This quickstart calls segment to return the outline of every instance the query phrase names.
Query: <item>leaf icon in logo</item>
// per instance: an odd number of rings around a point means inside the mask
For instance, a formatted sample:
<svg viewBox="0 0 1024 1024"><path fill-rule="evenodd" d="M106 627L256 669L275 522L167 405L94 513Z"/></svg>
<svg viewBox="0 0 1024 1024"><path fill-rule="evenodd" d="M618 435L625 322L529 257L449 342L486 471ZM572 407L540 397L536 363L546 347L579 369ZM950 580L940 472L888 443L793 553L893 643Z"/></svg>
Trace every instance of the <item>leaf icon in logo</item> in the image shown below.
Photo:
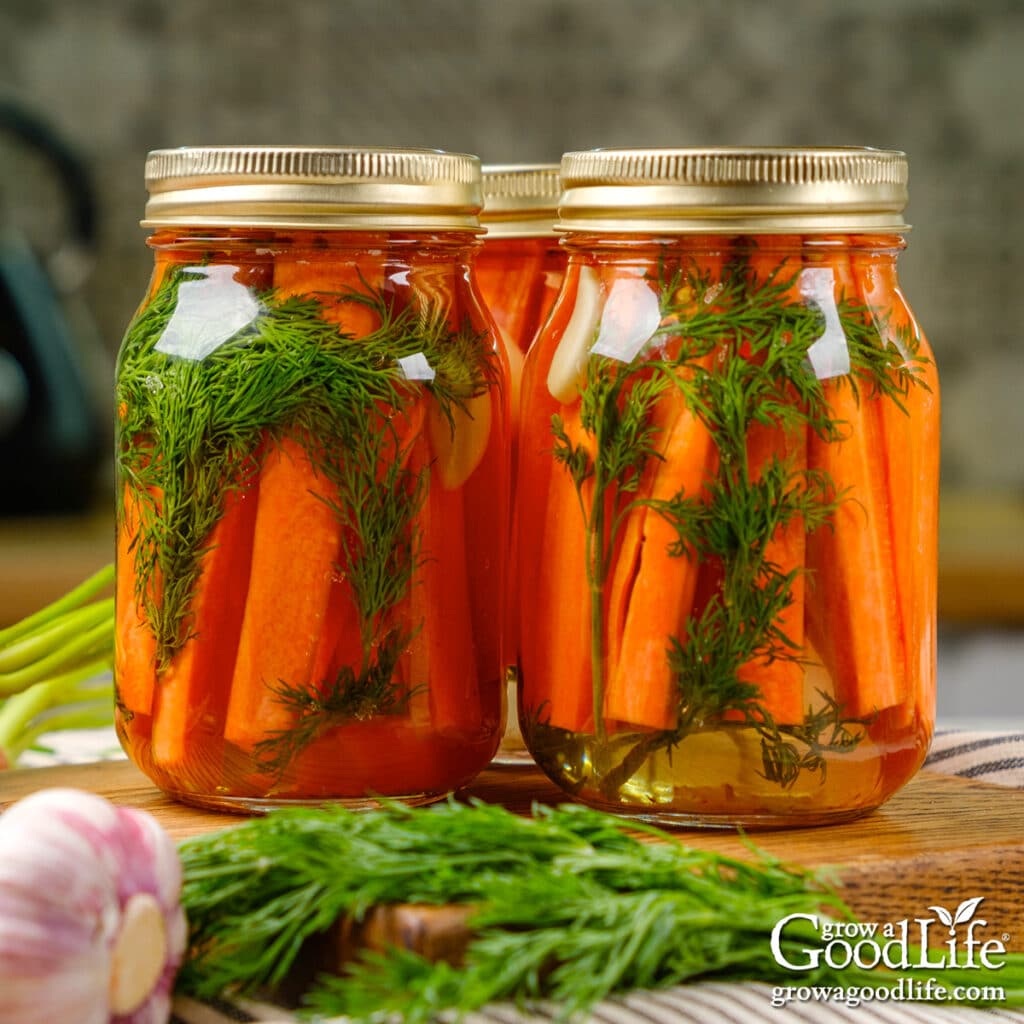
<svg viewBox="0 0 1024 1024"><path fill-rule="evenodd" d="M934 911L941 922L952 929L954 922L953 917L946 908L939 906L931 906L927 909Z"/></svg>
<svg viewBox="0 0 1024 1024"><path fill-rule="evenodd" d="M958 907L953 917L952 925L955 925L969 921L984 898L985 897L976 897L976 898L964 900Z"/></svg>

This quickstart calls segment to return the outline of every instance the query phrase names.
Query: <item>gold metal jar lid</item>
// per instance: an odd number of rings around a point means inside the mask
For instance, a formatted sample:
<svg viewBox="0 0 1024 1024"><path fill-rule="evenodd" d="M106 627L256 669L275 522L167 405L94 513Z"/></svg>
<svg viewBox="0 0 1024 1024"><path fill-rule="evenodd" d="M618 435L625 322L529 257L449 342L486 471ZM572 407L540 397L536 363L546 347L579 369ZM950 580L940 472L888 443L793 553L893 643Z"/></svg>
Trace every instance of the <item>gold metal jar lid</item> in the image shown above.
<svg viewBox="0 0 1024 1024"><path fill-rule="evenodd" d="M851 147L827 148L726 147L703 149L614 149L573 152L563 155L561 167L563 194L557 226L558 231L693 233L764 233L901 232L908 229L902 215L907 202L908 165L903 152Z"/></svg>
<svg viewBox="0 0 1024 1024"><path fill-rule="evenodd" d="M538 164L484 164L483 169L483 191L484 203L481 220L486 228L488 237L530 237L555 236L554 228L561 192L560 168L558 164Z"/></svg>
<svg viewBox="0 0 1024 1024"><path fill-rule="evenodd" d="M381 230L451 230L480 232L479 214L482 204L480 159L472 155L425 149L335 147L217 146L151 151L144 166L148 196L143 227L262 227L296 229Z"/></svg>

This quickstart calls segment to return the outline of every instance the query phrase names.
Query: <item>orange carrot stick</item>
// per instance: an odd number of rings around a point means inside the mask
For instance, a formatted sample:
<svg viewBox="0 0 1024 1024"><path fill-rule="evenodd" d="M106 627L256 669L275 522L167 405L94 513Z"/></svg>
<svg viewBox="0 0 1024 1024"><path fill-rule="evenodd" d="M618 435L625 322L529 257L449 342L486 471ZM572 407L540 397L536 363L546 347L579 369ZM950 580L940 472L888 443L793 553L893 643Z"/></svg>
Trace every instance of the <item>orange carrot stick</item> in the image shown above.
<svg viewBox="0 0 1024 1024"><path fill-rule="evenodd" d="M413 595L414 609L423 611L423 628L413 645L421 648L415 663L424 662L429 679L429 714L434 730L443 736L477 740L485 730L481 686L485 679L498 680L503 670L500 644L502 571L507 540L506 517L493 518L507 498L507 401L509 376L506 343L495 333L492 320L483 320L470 285L452 265L425 265L411 269L407 279L413 288L412 301L426 315L442 318L453 333L470 325L491 331L488 355L501 387L490 387L467 401L464 408L450 405L451 422L436 399L428 402L425 420L429 474L428 491L419 521L422 550ZM489 527L479 521L483 514L493 517ZM484 607L491 613L485 622ZM481 494L482 483L490 490Z"/></svg>
<svg viewBox="0 0 1024 1024"><path fill-rule="evenodd" d="M522 706L548 725L577 733L594 732L591 669L591 632L586 537L578 492L568 472L547 454L550 470L545 517L536 555L538 571L531 575L531 588L520 595L521 626ZM592 439L582 429L578 406L561 408L563 427L572 444L592 447ZM584 484L584 502L588 501L589 484Z"/></svg>
<svg viewBox="0 0 1024 1024"><path fill-rule="evenodd" d="M151 713L156 680L156 643L154 634L137 601L134 544L141 528L140 511L129 489L124 487L124 514L117 533L115 605L115 651L114 672L118 702L134 714L147 715ZM155 598L159 597L159 580L154 578L151 582Z"/></svg>
<svg viewBox="0 0 1024 1024"><path fill-rule="evenodd" d="M672 696L675 687L668 661L669 638L675 636L692 607L698 574L696 555L690 550L683 558L670 558L668 548L679 541L675 527L654 509L642 507L634 510L642 518L635 576L629 595L615 662L611 662L604 706L605 717L655 729L673 728L676 718ZM684 405L678 392L669 392L658 402L668 424L664 429L663 461L658 464L650 494L656 502L700 494L713 465L715 447L706 426Z"/></svg>
<svg viewBox="0 0 1024 1024"><path fill-rule="evenodd" d="M899 287L894 253L855 260L854 271L861 298L875 313L885 341L901 349L912 347L916 352L905 351L908 367L918 376L903 400L906 413L889 400L881 404L881 422L890 512L893 525L894 573L905 632L908 683L914 688L916 711L923 722L935 720L937 552L939 456L939 382L932 352ZM895 241L890 237L860 239L871 248L891 250ZM913 353L918 361L908 362Z"/></svg>
<svg viewBox="0 0 1024 1024"><path fill-rule="evenodd" d="M794 517L784 526L780 526L766 543L763 556L764 562L780 573L793 574L789 589L790 601L774 623L792 645L786 652L793 658L757 658L739 668L738 679L758 685L761 691L761 703L778 725L803 722L803 666L796 659L801 657L804 644L806 536L802 517ZM784 437L780 429L755 424L748 433L748 471L752 480L756 480L773 457L784 458L800 474L806 469L806 435L804 429Z"/></svg>
<svg viewBox="0 0 1024 1024"><path fill-rule="evenodd" d="M809 574L806 624L809 637L835 682L837 699L847 714L866 715L901 703L907 698L903 630L894 571L894 559L884 466L881 455L884 446L878 399L870 397L864 388L858 403L849 380L841 377L823 382L834 420L847 432L843 440L826 443L812 433L808 440L808 465L823 472L832 482L841 501L830 526L821 527L808 537L807 560ZM856 296L848 254L841 252L827 257L836 279L837 295Z"/></svg>
<svg viewBox="0 0 1024 1024"><path fill-rule="evenodd" d="M574 263L568 267L565 290L552 311L550 319L538 337L524 364L522 407L529 415L520 423L519 450L516 463L516 535L515 586L522 591L523 599L528 601L537 584L537 575L543 568L539 555L546 521L546 503L554 441L551 431L551 417L562 412L562 405L548 392L546 361L557 348L571 319L580 276L580 264ZM521 545L522 555L517 554Z"/></svg>
<svg viewBox="0 0 1024 1024"><path fill-rule="evenodd" d="M321 249L313 245L307 250L297 249L289 259L278 257L274 267L273 284L277 295L282 298L297 295L315 297L323 306L322 312L325 319L337 324L341 333L358 339L380 328L380 318L372 307L363 302L351 300L351 292L369 296L370 290L380 288L384 279L384 260L379 254L380 242L372 238L348 233L344 250Z"/></svg>
<svg viewBox="0 0 1024 1024"><path fill-rule="evenodd" d="M340 574L333 580L311 675L314 685L328 691L346 664L360 670L368 652L363 650L363 629L351 584L344 572L344 567L340 567ZM389 465L397 461L400 470L408 467L424 418L424 402L418 401L400 410L380 410L381 421L366 429L383 431L377 479L381 483ZM361 542L352 534L343 532L343 549Z"/></svg>
<svg viewBox="0 0 1024 1024"><path fill-rule="evenodd" d="M804 644L806 535L802 518L797 517L781 528L767 541L763 555L765 562L781 574L791 575L790 601L775 624L792 644L788 652L794 659L801 656ZM803 719L803 667L797 660L761 657L753 660L738 669L738 679L758 685L761 691L761 703L778 724L800 723ZM777 284L791 282L783 294L789 302L800 302L799 277L802 241L799 236L759 237L757 247L750 252L747 260L756 283L772 280ZM781 429L755 423L748 431L747 453L749 479L757 481L773 457L784 460L798 480L805 473L807 464L806 430L784 435Z"/></svg>
<svg viewBox="0 0 1024 1024"><path fill-rule="evenodd" d="M474 737L481 727L482 713L467 570L463 497L462 490L446 490L432 471L425 502L418 521L421 541L420 560L412 586L412 605L415 621L423 623L413 641L413 687L427 684L429 715L434 730L445 736Z"/></svg>
<svg viewBox="0 0 1024 1024"><path fill-rule="evenodd" d="M525 354L540 323L542 299L546 293L544 273L545 252L551 243L549 239L533 238L486 240L474 263L474 276L486 305L504 336L521 354Z"/></svg>
<svg viewBox="0 0 1024 1024"><path fill-rule="evenodd" d="M351 586L346 578L332 579L326 608L310 672L310 678L315 688L321 692L329 692L343 667L349 665L359 668L363 658L359 618L355 604Z"/></svg>
<svg viewBox="0 0 1024 1024"><path fill-rule="evenodd" d="M521 379L524 356L539 325L539 306L544 291L543 268L543 250L529 243L539 241L526 239L488 241L477 257L474 266L474 277L486 308L491 314L505 344L510 370L511 419L514 437L518 424Z"/></svg>
<svg viewBox="0 0 1024 1024"><path fill-rule="evenodd" d="M319 632L325 616L339 544L339 527L335 514L321 497L325 485L300 443L286 438L268 453L260 477L253 536L250 580L232 680L225 729L226 739L248 750L270 733L287 728L293 719L290 711L282 705L273 688L283 685L309 688Z"/></svg>
<svg viewBox="0 0 1024 1024"><path fill-rule="evenodd" d="M341 527L335 513L323 499L332 495L327 481L317 474L301 444L288 437L268 453L260 475L248 595L240 635L225 730L225 738L248 750L270 733L287 727L293 718L273 691L282 684L297 688L322 686L326 671L339 669L338 658L360 650L350 634L356 617L347 610L334 578L340 553ZM353 236L350 249L326 252L313 247L275 265L274 286L279 297L308 294L322 302L324 317L338 324L340 332L359 338L379 328L377 311L347 297L349 292L365 293L383 280L383 260L355 248L358 242ZM326 637L320 637L326 621L332 628ZM333 597L334 618L327 619Z"/></svg>
<svg viewBox="0 0 1024 1024"><path fill-rule="evenodd" d="M249 582L250 553L257 501L256 494L232 490L226 497L224 514L212 531L207 549L202 556L199 576L190 605L189 638L161 674L155 702L152 735L152 758L160 766L176 766L187 759L190 734L205 722L217 729L227 709L237 646Z"/></svg>
<svg viewBox="0 0 1024 1024"><path fill-rule="evenodd" d="M608 680L604 703L604 716L647 728L666 729L675 726L674 688L668 661L669 638L679 635L692 611L700 567L692 549L680 558L669 557L668 548L678 542L678 533L658 511L639 504L628 513L610 578L607 619ZM681 494L694 497L702 492L706 480L714 471L717 453L709 431L686 406L679 391L673 390L661 397L654 410L654 424L660 431L658 448L661 459L650 461L638 493L656 500L670 500ZM695 237L690 257L702 280L713 281L725 267L726 252L720 239ZM693 364L710 370L715 357L709 354Z"/></svg>

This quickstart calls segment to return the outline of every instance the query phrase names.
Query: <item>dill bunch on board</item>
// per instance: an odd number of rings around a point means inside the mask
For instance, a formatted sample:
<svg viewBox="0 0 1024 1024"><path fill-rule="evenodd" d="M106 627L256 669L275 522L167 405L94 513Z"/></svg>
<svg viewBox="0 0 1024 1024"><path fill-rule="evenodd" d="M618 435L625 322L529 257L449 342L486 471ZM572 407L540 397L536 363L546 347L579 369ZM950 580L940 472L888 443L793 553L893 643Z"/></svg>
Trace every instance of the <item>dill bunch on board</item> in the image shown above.
<svg viewBox="0 0 1024 1024"><path fill-rule="evenodd" d="M347 915L358 921L373 907L389 903L470 904L472 933L462 966L430 962L407 950L367 953L342 976L322 977L305 996L305 1014L426 1022L447 1011L469 1012L495 1000L552 1000L565 1017L586 1010L608 994L702 979L755 980L793 985L795 976L774 961L769 934L780 918L799 913L842 919L852 916L824 872L794 868L752 848L748 861L688 848L659 830L578 805L535 806L532 818L519 816L499 806L451 801L423 808L390 805L361 814L338 807L281 810L228 831L191 838L180 845L185 877L183 901L191 927L190 953L179 976L178 990L201 998L250 992L285 981L307 941ZM836 969L824 965L799 977L799 984L843 983L881 988L897 984L897 972ZM966 971L971 984L999 982L1013 999L1024 995L1024 957L1011 956L999 972ZM818 932L796 920L782 933L782 951L793 958Z"/></svg>

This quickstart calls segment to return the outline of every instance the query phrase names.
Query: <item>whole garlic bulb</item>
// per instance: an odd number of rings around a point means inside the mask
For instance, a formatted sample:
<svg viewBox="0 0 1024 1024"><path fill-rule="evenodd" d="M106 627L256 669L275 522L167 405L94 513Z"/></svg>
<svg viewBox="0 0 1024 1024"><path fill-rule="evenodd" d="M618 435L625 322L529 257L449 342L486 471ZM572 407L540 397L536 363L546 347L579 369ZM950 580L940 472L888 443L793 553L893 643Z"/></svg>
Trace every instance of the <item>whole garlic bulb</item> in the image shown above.
<svg viewBox="0 0 1024 1024"><path fill-rule="evenodd" d="M0 1024L108 1024L164 1024L169 1018L172 985L187 941L186 920L180 905L181 867L175 844L148 813L117 807L100 797L80 790L53 788L26 797L0 815Z"/></svg>

